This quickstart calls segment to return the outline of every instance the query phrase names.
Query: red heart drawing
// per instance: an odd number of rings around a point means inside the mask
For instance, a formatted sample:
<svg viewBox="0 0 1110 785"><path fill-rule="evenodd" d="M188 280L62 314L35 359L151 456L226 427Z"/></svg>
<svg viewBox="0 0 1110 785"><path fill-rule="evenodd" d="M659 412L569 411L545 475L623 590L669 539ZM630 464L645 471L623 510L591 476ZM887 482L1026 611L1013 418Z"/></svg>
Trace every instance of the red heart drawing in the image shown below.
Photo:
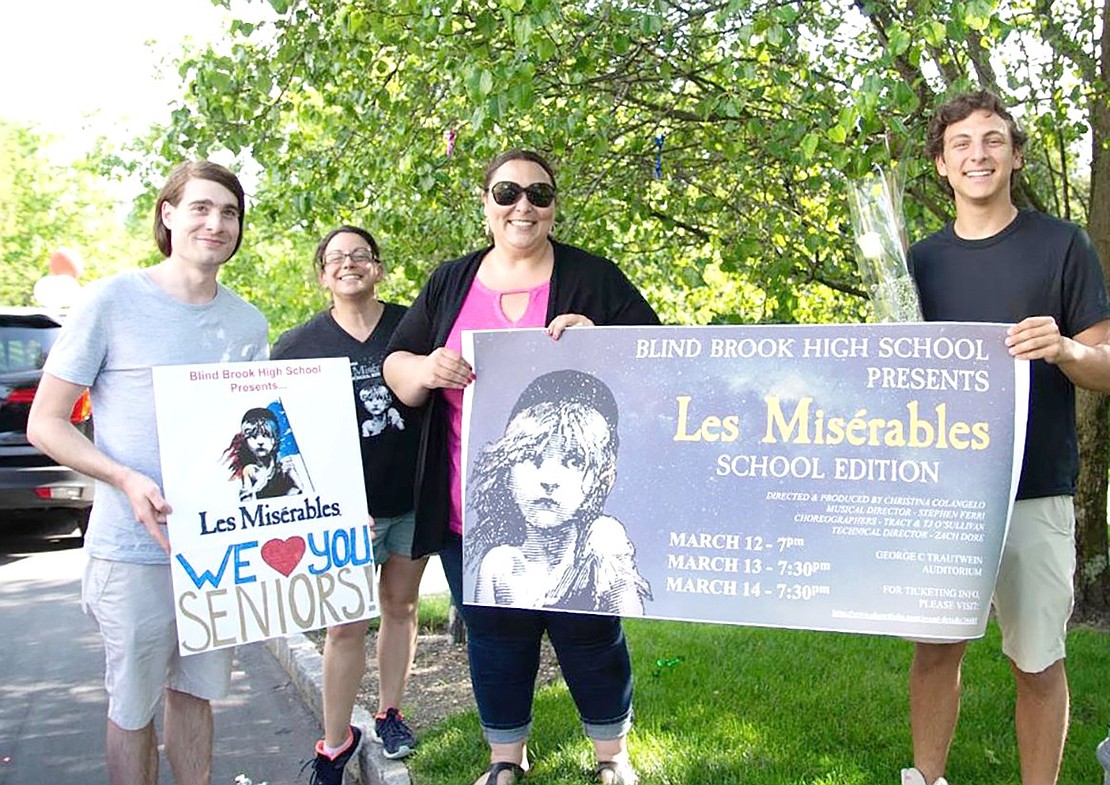
<svg viewBox="0 0 1110 785"><path fill-rule="evenodd" d="M305 541L300 536L294 536L285 540L275 539L265 542L261 549L262 559L274 569L287 577L293 572L303 556L306 548Z"/></svg>

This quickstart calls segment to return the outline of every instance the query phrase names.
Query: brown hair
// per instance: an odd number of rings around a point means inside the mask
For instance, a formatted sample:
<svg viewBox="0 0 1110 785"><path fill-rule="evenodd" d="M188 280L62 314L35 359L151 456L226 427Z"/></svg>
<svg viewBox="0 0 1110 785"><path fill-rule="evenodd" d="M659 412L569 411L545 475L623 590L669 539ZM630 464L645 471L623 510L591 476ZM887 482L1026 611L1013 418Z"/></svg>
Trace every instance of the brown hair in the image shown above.
<svg viewBox="0 0 1110 785"><path fill-rule="evenodd" d="M245 192L236 175L221 165L202 160L186 162L178 165L170 174L157 199L154 211L154 234L157 245L164 256L169 257L172 253L172 234L162 221L162 207L166 202L176 207L189 180L198 179L208 180L223 186L235 195L239 212L238 216L239 232L235 245L230 256L234 256L241 245L245 212Z"/></svg>
<svg viewBox="0 0 1110 785"><path fill-rule="evenodd" d="M1022 152L1027 141L1027 134L1021 129L1000 98L992 92L981 90L962 93L952 96L936 107L929 122L926 138L925 151L930 160L934 161L943 154L945 131L951 124L962 121L977 111L984 110L992 113L1005 120L1008 127L1012 144L1016 152Z"/></svg>
<svg viewBox="0 0 1110 785"><path fill-rule="evenodd" d="M327 246L333 238L340 234L349 233L354 234L366 241L374 258L380 262L381 258L379 248L374 238L368 230L351 225L342 225L328 232L319 242L314 253L314 262L317 270L322 270L324 265L324 257Z"/></svg>
<svg viewBox="0 0 1110 785"><path fill-rule="evenodd" d="M488 164L483 180L483 191L490 187L492 178L497 169L508 162L516 160L522 160L534 163L541 167L548 176L553 187L557 185L553 167L542 155L537 152L520 148L513 148L498 155Z"/></svg>

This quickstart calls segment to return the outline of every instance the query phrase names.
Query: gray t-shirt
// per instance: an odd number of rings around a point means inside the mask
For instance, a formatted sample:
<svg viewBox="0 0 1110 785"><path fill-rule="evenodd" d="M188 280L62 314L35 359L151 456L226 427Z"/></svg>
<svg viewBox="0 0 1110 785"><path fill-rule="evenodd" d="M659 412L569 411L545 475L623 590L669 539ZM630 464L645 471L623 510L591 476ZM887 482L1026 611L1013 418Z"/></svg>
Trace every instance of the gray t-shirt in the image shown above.
<svg viewBox="0 0 1110 785"><path fill-rule="evenodd" d="M45 371L63 380L89 387L93 406L95 444L105 455L162 483L151 373L152 366L261 360L268 358L268 328L263 314L221 285L214 300L201 306L177 301L154 284L147 273L136 269L90 284L81 305L67 317L61 335L48 356ZM126 496L106 482L97 482L95 499L85 544L88 555L109 560L149 564L168 563L168 557L136 519ZM190 419L204 417L204 400L195 400L195 407L178 415Z"/></svg>

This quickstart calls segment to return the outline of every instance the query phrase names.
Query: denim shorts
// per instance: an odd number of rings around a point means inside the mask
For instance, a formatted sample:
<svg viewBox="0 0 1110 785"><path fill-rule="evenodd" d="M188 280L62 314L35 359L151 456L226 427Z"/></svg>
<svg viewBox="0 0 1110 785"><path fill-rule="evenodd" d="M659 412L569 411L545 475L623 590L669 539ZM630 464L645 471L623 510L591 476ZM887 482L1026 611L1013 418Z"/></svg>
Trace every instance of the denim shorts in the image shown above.
<svg viewBox="0 0 1110 785"><path fill-rule="evenodd" d="M184 656L179 655L170 568L168 564L141 564L106 560L90 557L82 582L82 605L97 623L104 643L106 664L105 685L109 699L108 719L123 730L141 730L152 721L164 689L168 688L206 700L224 698L228 692L234 647Z"/></svg>
<svg viewBox="0 0 1110 785"><path fill-rule="evenodd" d="M391 553L407 557L411 556L415 527L415 520L414 511L397 516L391 517L374 517L374 536L373 547L375 564L380 565L386 563Z"/></svg>

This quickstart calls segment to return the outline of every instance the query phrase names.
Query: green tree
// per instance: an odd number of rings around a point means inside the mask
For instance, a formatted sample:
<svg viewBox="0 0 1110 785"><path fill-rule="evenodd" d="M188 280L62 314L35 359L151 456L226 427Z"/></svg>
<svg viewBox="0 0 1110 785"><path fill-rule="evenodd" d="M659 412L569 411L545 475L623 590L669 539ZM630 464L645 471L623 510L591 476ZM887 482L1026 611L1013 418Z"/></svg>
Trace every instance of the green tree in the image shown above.
<svg viewBox="0 0 1110 785"><path fill-rule="evenodd" d="M11 305L29 305L33 303L32 289L36 281L48 273L48 262L52 253L60 248L70 248L79 252L86 263L84 279L89 280L138 261L135 254L140 253L136 235L139 231L116 201L109 196L97 168L97 155L67 167L52 162L45 150L48 140L30 128L0 119L0 302Z"/></svg>
<svg viewBox="0 0 1110 785"><path fill-rule="evenodd" d="M230 45L190 56L180 66L190 92L160 137L159 153L166 161L226 149L260 172L253 218L270 234L304 241L339 221L363 222L380 235L399 275L413 287L433 264L478 244L481 230L476 187L484 161L511 145L547 150L559 166L561 198L556 234L617 258L672 323L862 320L869 313L853 260L845 193L846 179L896 161L905 169L908 234L918 238L947 220L950 205L921 149L929 111L941 93L978 84L995 89L1016 106L1033 133L1020 201L1087 223L1105 263L1110 263L1110 218L1106 210L1108 124L1105 43L1098 38L1107 7L1087 0L939 0L794 3L781 0L636 0L585 2L538 0L271 0L273 22L232 24ZM1084 396L1081 419L1084 465L1080 494L1080 612L1105 613L1110 583L1106 562L1107 411L1103 396ZM1093 156L1089 180L1075 154L1089 132Z"/></svg>

